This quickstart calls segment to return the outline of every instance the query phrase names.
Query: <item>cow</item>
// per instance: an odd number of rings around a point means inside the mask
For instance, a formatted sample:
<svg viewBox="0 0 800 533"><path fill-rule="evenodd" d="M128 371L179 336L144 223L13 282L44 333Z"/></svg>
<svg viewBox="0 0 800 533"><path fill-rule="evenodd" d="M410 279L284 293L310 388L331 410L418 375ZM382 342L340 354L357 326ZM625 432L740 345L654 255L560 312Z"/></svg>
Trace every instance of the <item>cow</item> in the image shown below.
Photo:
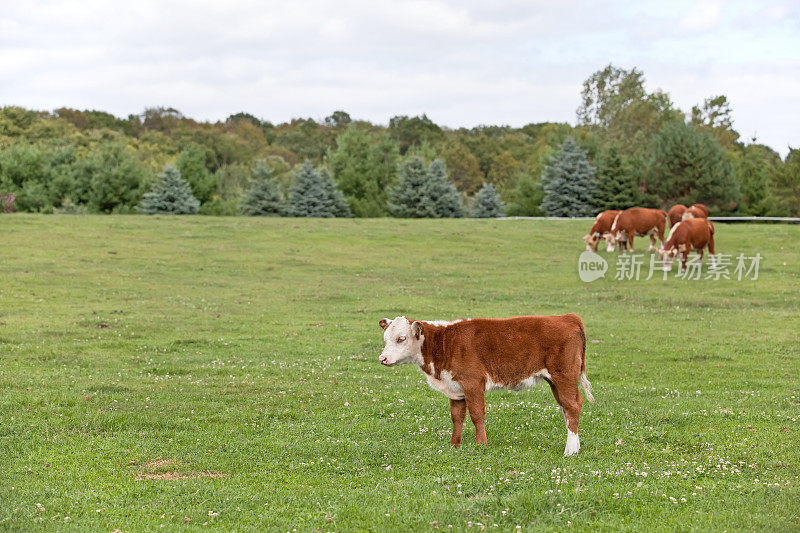
<svg viewBox="0 0 800 533"><path fill-rule="evenodd" d="M597 215L594 223L589 233L583 239L586 244L586 250L594 252L597 248L600 241L610 229L616 216L620 211L616 210L606 210Z"/></svg>
<svg viewBox="0 0 800 533"><path fill-rule="evenodd" d="M708 208L703 204L697 203L688 208L682 216L682 220L687 220L691 218L700 218L707 219L709 214Z"/></svg>
<svg viewBox="0 0 800 533"><path fill-rule="evenodd" d="M421 369L431 387L445 394L450 400L452 427L451 445L457 447L461 445L463 422L468 411L476 430L476 443L487 444L485 428L485 392L497 388L519 390L535 386L543 380L548 382L563 415L568 430L564 456L576 455L580 448L578 426L583 400L579 391L580 386L588 401L594 401L585 366L585 330L582 320L574 313L558 316L524 316L502 319L467 319L450 322L410 320L403 316L380 319L385 345L379 358L382 365L415 364Z"/></svg>
<svg viewBox="0 0 800 533"><path fill-rule="evenodd" d="M666 243L659 251L659 255L662 262L664 271L670 271L675 257L681 255L682 269L686 270L686 263L689 252L696 250L702 260L703 249L707 247L711 255L712 267L715 262L714 258L715 252L714 234L715 230L713 223L705 218L689 218L678 223L671 230Z"/></svg>
<svg viewBox="0 0 800 533"><path fill-rule="evenodd" d="M666 223L667 213L662 210L637 207L633 207L619 213L613 223L610 231L606 235L607 251L612 253L618 243L627 242L632 253L634 250L633 245L634 237L649 235L650 239L650 245L648 252L656 250L656 239L660 240L663 247L664 241L664 232Z"/></svg>
<svg viewBox="0 0 800 533"><path fill-rule="evenodd" d="M680 204L676 204L670 208L668 212L668 216L670 227L674 227L677 223L681 221L684 214L688 208L684 205Z"/></svg>

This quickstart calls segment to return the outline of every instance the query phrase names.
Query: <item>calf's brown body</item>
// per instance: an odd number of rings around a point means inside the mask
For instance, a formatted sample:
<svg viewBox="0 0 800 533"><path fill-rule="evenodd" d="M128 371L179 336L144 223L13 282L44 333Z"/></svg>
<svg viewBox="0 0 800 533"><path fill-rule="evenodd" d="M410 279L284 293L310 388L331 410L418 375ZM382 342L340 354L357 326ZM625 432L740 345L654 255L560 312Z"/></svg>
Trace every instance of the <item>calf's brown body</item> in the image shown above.
<svg viewBox="0 0 800 533"><path fill-rule="evenodd" d="M620 212L616 218L609 233L612 240L618 242L627 242L632 253L634 250L633 245L634 237L649 235L651 243L650 250L655 249L656 239L660 240L663 246L667 214L664 210L637 207L633 207ZM613 251L612 243L609 242L608 252Z"/></svg>
<svg viewBox="0 0 800 533"><path fill-rule="evenodd" d="M696 250L702 260L704 248L708 248L713 260L713 256L715 253L714 233L715 229L713 223L705 218L689 218L678 223L671 231L668 239L661 252L662 258L666 255L674 256L681 255L682 268L685 269L688 255L692 250Z"/></svg>
<svg viewBox="0 0 800 533"><path fill-rule="evenodd" d="M593 401L585 367L585 329L580 318L572 313L559 316L525 316L502 319L470 319L441 324L423 321L408 321L408 334L419 341L419 354L412 359L426 375L429 384L449 397L453 429L451 440L452 446L459 446L462 441L463 423L468 412L476 429L476 443L487 443L485 427L485 392L496 387L515 389L533 386L540 380L547 381L563 414L568 432L566 455L571 455L579 450L578 428L583 399L578 388L583 388L588 400ZM392 324L409 320L399 316L394 321L382 320L380 326L386 330L391 323L395 329L385 335L406 343L404 324ZM391 365L386 360L382 354L382 363Z"/></svg>

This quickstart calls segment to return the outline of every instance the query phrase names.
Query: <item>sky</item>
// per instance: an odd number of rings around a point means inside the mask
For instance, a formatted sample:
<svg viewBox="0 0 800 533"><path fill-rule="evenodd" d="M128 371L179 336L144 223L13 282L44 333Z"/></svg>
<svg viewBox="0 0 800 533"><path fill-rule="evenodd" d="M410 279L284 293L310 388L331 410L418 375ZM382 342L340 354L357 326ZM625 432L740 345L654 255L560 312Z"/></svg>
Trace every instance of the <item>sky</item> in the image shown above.
<svg viewBox="0 0 800 533"><path fill-rule="evenodd" d="M201 1L0 0L0 104L47 110L63 107L104 110L123 117L156 106L174 107L192 119L217 121L241 110L277 124L297 117L322 119L335 110L346 110L353 118L386 124L392 116L427 114L435 123L454 128L490 124L518 126L533 122L553 121L575 123L583 80L606 65L643 70L648 90L663 89L685 113L708 97L726 94L733 110L734 127L748 143L753 137L785 156L789 146L800 148L800 1L618 1L522 0L492 1L338 1L294 0L277 2L250 0Z"/></svg>

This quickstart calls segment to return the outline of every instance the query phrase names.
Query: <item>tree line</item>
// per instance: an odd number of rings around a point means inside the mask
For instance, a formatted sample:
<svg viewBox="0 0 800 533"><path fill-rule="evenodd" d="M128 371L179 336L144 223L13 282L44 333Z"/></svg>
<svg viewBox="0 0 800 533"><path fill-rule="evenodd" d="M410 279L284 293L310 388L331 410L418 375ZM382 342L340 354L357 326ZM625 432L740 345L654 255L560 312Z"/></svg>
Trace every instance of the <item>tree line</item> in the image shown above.
<svg viewBox="0 0 800 533"><path fill-rule="evenodd" d="M664 90L646 91L642 71L609 65L585 79L577 111L577 124L536 123L517 128L497 126L451 129L437 125L426 116L395 116L385 126L354 119L342 110L320 120L296 119L278 125L243 112L219 122L198 122L171 108L152 108L123 119L101 111L62 109L46 112L10 107L0 108L0 194L15 194L17 211L89 213L181 212L220 215L400 217L440 217L518 215L590 215L604 209L637 205L666 208L676 203L706 203L714 214L800 216L800 150L791 148L786 158L754 139L742 140L733 127L733 112L725 96L710 97L686 112L677 108Z"/></svg>

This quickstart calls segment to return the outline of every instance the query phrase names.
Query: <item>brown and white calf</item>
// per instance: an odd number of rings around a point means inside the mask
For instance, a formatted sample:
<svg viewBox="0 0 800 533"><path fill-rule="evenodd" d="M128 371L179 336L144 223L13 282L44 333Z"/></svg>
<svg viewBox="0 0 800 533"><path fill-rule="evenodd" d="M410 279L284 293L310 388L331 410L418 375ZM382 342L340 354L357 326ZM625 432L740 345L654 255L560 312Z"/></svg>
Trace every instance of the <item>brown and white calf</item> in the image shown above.
<svg viewBox="0 0 800 533"><path fill-rule="evenodd" d="M660 240L663 247L667 213L662 210L638 207L633 207L619 213L613 223L611 229L606 237L608 253L613 252L618 243L627 242L632 253L634 250L633 245L634 237L648 235L651 242L647 252L656 250L656 239Z"/></svg>
<svg viewBox="0 0 800 533"><path fill-rule="evenodd" d="M485 392L499 387L518 390L534 386L543 380L548 382L564 417L567 428L567 439L564 455L573 455L579 452L578 426L583 400L578 387L583 388L586 398L592 402L591 385L586 376L585 361L585 330L581 319L572 313L560 316L525 316L503 319L467 319L450 322L434 321L413 321L401 316L393 320L386 318L378 322L384 331L385 346L379 358L382 365L415 364L425 373L429 385L445 394L450 400L451 417L453 426L451 444L457 448L461 443L463 424L467 411L476 429L476 441L480 444L487 444L485 428Z"/></svg>
<svg viewBox="0 0 800 533"><path fill-rule="evenodd" d="M594 223L589 233L583 239L586 244L586 250L594 252L597 248L600 241L611 229L613 222L620 211L616 210L606 210L597 215Z"/></svg>
<svg viewBox="0 0 800 533"><path fill-rule="evenodd" d="M674 226L681 221L684 214L688 208L684 205L680 204L676 204L670 208L668 212L668 216L670 227Z"/></svg>
<svg viewBox="0 0 800 533"><path fill-rule="evenodd" d="M664 262L663 269L667 271L671 270L674 258L681 255L682 269L686 269L687 256L692 250L696 250L702 260L704 248L708 247L713 266L715 262L714 226L712 222L704 218L689 218L678 223L672 228L666 243L659 251L660 258Z"/></svg>
<svg viewBox="0 0 800 533"><path fill-rule="evenodd" d="M694 204L686 210L682 216L682 220L686 220L692 218L698 218L707 219L709 215L708 208L703 204L698 203Z"/></svg>

